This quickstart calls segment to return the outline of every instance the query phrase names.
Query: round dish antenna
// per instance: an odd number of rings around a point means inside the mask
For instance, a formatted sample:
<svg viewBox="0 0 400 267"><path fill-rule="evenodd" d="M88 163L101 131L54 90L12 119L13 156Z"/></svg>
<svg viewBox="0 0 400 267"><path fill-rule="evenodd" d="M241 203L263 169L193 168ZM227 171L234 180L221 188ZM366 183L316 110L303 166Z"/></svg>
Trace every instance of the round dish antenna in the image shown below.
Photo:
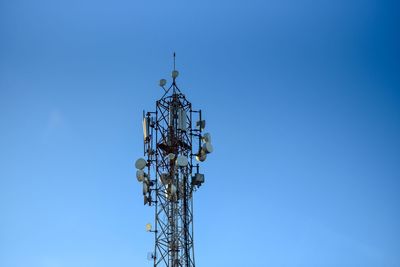
<svg viewBox="0 0 400 267"><path fill-rule="evenodd" d="M196 160L202 162L204 162L205 161L207 156L206 153L205 153L201 151L200 154L201 155L196 155Z"/></svg>
<svg viewBox="0 0 400 267"><path fill-rule="evenodd" d="M205 133L202 138L203 141L207 143L211 143L211 137L210 133Z"/></svg>
<svg viewBox="0 0 400 267"><path fill-rule="evenodd" d="M171 153L170 152L167 156L169 160L171 160L175 159L175 154Z"/></svg>
<svg viewBox="0 0 400 267"><path fill-rule="evenodd" d="M179 73L177 70L173 70L175 71L172 71L172 78L174 79L178 77Z"/></svg>
<svg viewBox="0 0 400 267"><path fill-rule="evenodd" d="M144 180L145 174L143 170L137 170L136 175L137 179L139 182L143 182Z"/></svg>
<svg viewBox="0 0 400 267"><path fill-rule="evenodd" d="M178 155L177 161L177 165L181 167L186 167L188 164L188 160L186 156L180 155L179 157Z"/></svg>
<svg viewBox="0 0 400 267"><path fill-rule="evenodd" d="M139 158L135 163L135 167L140 170L143 170L146 166L147 165L147 161L144 159L143 158Z"/></svg>
<svg viewBox="0 0 400 267"><path fill-rule="evenodd" d="M202 151L203 150L207 153L212 153L213 151L213 147L211 143L207 142L208 143L204 143L202 147Z"/></svg>

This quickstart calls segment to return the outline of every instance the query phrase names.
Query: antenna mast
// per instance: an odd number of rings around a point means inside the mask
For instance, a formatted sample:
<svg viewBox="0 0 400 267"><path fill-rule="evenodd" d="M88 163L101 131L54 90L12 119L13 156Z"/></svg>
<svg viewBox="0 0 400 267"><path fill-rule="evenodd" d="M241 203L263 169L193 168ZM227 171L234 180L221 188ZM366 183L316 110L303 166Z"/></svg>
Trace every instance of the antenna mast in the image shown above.
<svg viewBox="0 0 400 267"><path fill-rule="evenodd" d="M176 70L175 64L176 60L176 54L174 51L173 58L174 66L173 70Z"/></svg>
<svg viewBox="0 0 400 267"><path fill-rule="evenodd" d="M205 161L208 154L212 152L211 137L208 133L202 134L206 124L202 117L201 110L193 110L192 105L181 92L176 83L179 73L175 68L175 58L177 54L173 53L174 67L172 74L173 81L169 88L165 89L166 79L160 79L160 85L164 90L164 94L156 103L156 111L144 113L143 118L144 148L144 158L139 158L135 163L138 181L142 183L143 188L144 204L155 208L154 230L150 224L146 224L146 231L154 233L155 239L154 251L149 254L149 259L153 261L155 267L159 266L174 267L195 267L193 231L193 194L204 182L204 175L199 172L199 162Z"/></svg>

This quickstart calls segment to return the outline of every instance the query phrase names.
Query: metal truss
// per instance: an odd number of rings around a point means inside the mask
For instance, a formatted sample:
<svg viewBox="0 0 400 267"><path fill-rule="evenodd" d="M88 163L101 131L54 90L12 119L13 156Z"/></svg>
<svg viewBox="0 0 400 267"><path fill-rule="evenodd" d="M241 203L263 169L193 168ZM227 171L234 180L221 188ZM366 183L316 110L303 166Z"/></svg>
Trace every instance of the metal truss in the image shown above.
<svg viewBox="0 0 400 267"><path fill-rule="evenodd" d="M143 184L144 204L155 207L155 214L154 229L149 230L154 233L155 241L154 251L151 255L154 266L183 267L195 267L194 255L193 222L193 193L204 181L204 176L199 175L199 165L196 161L202 152L202 133L205 123L201 117L201 110L193 110L192 105L178 87L175 80L179 73L174 70L173 75L173 83L165 92L163 96L156 102L156 111L143 113L144 139L144 153L147 163L147 172Z"/></svg>

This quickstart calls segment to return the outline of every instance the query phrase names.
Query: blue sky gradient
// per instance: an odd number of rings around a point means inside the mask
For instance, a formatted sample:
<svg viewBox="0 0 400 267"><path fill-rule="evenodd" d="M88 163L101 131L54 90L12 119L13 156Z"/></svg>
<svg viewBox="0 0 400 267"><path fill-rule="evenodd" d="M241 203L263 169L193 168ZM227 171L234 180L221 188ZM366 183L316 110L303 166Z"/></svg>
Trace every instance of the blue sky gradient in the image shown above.
<svg viewBox="0 0 400 267"><path fill-rule="evenodd" d="M161 77L171 80L172 52L177 52L178 84L196 108L201 108L207 120L207 130L212 134L215 151L202 166L207 182L195 195L195 253L197 266L264 267L355 267L400 267L400 105L399 4L395 1L290 1L176 1L13 0L0 2L0 201L0 267L61 267L152 266L145 256L153 248L153 236L145 232L145 223L153 221L153 210L142 206L141 186L136 182L134 162L142 153L141 110L153 110L163 91L156 85Z"/></svg>

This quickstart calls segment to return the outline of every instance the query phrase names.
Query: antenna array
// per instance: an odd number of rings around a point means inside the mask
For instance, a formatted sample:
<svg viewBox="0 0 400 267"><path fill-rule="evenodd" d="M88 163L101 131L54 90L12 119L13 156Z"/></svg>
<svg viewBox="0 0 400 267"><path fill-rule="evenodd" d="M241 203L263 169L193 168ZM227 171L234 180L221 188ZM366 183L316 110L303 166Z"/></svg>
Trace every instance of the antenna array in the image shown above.
<svg viewBox="0 0 400 267"><path fill-rule="evenodd" d="M172 73L173 81L169 88L164 87L167 83L166 79L161 79L159 84L164 90L164 94L156 103L156 110L152 112L143 112L144 158L140 158L135 162L137 180L142 183L143 189L144 204L155 208L154 230L150 224L146 224L146 231L154 233L155 243L154 252L149 253L148 258L154 262L154 267L158 266L179 267L195 267L193 231L193 193L205 182L204 175L199 172L200 167L198 162L203 162L213 150L211 142L211 135L203 132L206 123L203 119L201 110L192 110L192 105L178 87L175 81L179 74L175 67L175 52L174 55L174 69Z"/></svg>

